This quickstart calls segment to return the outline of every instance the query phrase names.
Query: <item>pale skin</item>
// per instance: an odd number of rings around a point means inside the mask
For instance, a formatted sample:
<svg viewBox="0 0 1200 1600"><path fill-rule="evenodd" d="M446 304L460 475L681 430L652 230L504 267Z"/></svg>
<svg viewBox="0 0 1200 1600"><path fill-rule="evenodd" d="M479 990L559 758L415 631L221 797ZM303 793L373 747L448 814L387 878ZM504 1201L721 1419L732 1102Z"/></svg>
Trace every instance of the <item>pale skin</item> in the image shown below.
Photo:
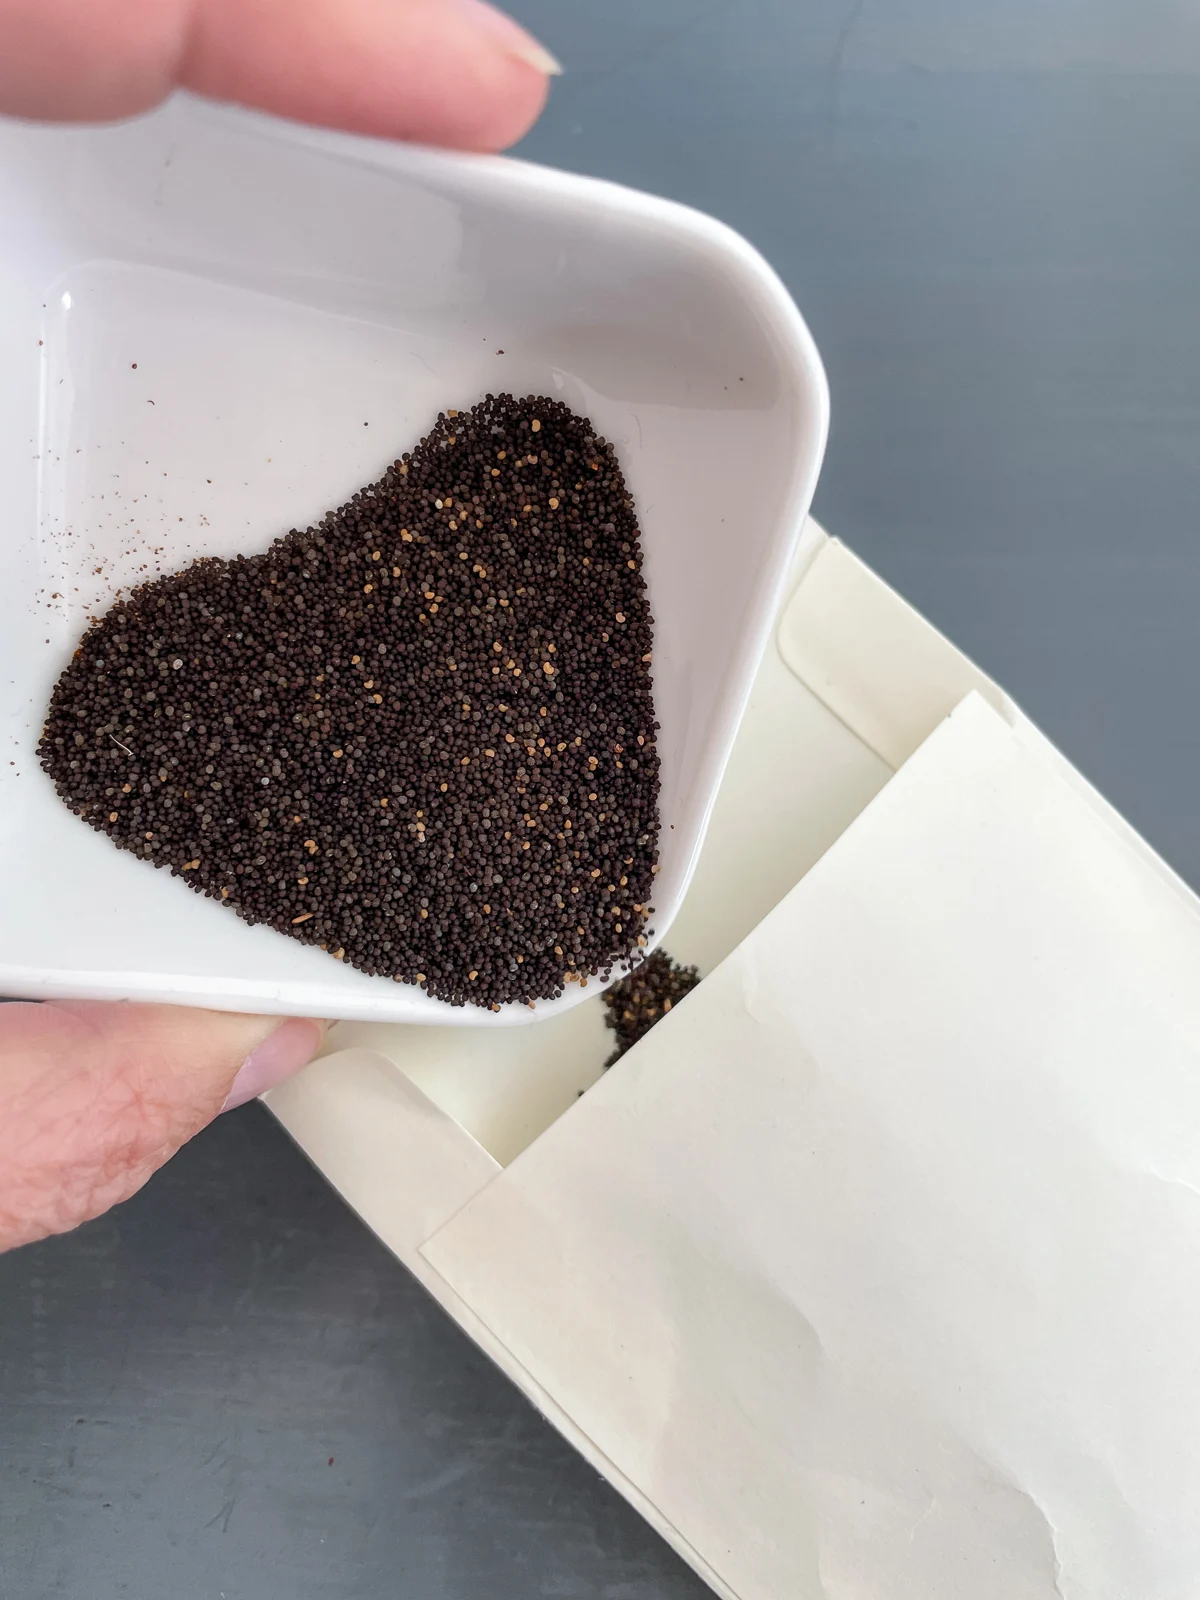
<svg viewBox="0 0 1200 1600"><path fill-rule="evenodd" d="M556 63L524 30L480 0L0 0L0 113L41 120L101 121L129 116L153 107L176 87L306 121L379 136L485 151L501 150L521 137L540 113ZM239 1104L303 1067L322 1043L323 1023L127 1004L54 1001L0 1005L0 1251L71 1229L134 1194L158 1167L224 1108Z"/></svg>

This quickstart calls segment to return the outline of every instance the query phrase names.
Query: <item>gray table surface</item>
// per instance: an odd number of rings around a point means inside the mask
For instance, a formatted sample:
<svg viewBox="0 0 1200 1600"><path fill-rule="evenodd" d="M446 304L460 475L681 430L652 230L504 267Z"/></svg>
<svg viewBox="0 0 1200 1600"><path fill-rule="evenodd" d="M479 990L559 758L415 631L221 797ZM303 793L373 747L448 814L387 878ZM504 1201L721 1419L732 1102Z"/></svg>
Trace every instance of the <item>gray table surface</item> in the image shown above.
<svg viewBox="0 0 1200 1600"><path fill-rule="evenodd" d="M634 0L520 0L513 8L561 54L569 70L524 154L688 200L740 228L779 268L812 326L829 368L835 421L816 512L998 678L1192 884L1200 886L1200 635L1200 13L1175 0ZM522 1600L527 1597L681 1600L708 1592L516 1394L330 1194L258 1106L221 1119L127 1206L72 1236L0 1259L0 1596L196 1600Z"/></svg>

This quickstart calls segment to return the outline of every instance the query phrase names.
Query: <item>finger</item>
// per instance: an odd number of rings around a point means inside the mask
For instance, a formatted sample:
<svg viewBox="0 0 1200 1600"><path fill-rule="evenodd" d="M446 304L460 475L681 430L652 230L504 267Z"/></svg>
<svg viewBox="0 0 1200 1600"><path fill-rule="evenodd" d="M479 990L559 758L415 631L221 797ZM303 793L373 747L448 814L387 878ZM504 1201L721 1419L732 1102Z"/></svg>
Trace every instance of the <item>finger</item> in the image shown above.
<svg viewBox="0 0 1200 1600"><path fill-rule="evenodd" d="M551 56L511 19L482 0L0 0L0 110L27 117L102 121L149 109L179 84L211 97L263 109L287 117L363 133L478 150L500 150L524 135L544 105L548 76L559 69Z"/></svg>
<svg viewBox="0 0 1200 1600"><path fill-rule="evenodd" d="M319 1022L198 1011L166 1006L74 1002L38 1004L16 1003L0 1007L0 1250L72 1228L135 1193L153 1172L224 1107L239 1104L300 1069L318 1049L325 1030Z"/></svg>
<svg viewBox="0 0 1200 1600"><path fill-rule="evenodd" d="M542 110L551 58L515 23L480 0L305 0L210 0L200 13L181 71L181 81L205 95L260 107L280 115L358 132L474 150L500 150L522 137Z"/></svg>

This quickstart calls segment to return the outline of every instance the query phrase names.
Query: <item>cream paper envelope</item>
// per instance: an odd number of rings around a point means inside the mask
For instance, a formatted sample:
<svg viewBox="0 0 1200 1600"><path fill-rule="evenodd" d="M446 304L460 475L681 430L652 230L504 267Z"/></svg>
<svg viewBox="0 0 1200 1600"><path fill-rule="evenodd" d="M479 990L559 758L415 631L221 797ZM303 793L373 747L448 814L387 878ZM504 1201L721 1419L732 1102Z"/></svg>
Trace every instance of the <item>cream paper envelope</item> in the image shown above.
<svg viewBox="0 0 1200 1600"><path fill-rule="evenodd" d="M526 1392L723 1596L767 1600L1193 1600L1200 1588L1200 905L995 688L845 550L812 531L775 654L766 660L671 952L703 963L705 983L593 1087L605 1045L592 1007L512 1037L417 1029L337 1029L339 1049L271 1098L272 1108L356 1208Z"/></svg>

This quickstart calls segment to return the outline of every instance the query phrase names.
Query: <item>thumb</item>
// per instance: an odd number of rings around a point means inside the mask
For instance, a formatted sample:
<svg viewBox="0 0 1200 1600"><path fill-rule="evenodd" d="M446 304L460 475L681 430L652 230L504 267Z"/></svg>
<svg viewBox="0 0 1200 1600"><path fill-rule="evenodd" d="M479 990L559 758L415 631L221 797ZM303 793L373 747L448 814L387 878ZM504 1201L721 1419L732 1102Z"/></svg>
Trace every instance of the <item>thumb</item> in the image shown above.
<svg viewBox="0 0 1200 1600"><path fill-rule="evenodd" d="M121 1003L68 1002L0 1005L0 1250L68 1230L134 1194L161 1164L223 1109L239 1105L300 1069L318 1049L325 1030L320 1022Z"/></svg>

